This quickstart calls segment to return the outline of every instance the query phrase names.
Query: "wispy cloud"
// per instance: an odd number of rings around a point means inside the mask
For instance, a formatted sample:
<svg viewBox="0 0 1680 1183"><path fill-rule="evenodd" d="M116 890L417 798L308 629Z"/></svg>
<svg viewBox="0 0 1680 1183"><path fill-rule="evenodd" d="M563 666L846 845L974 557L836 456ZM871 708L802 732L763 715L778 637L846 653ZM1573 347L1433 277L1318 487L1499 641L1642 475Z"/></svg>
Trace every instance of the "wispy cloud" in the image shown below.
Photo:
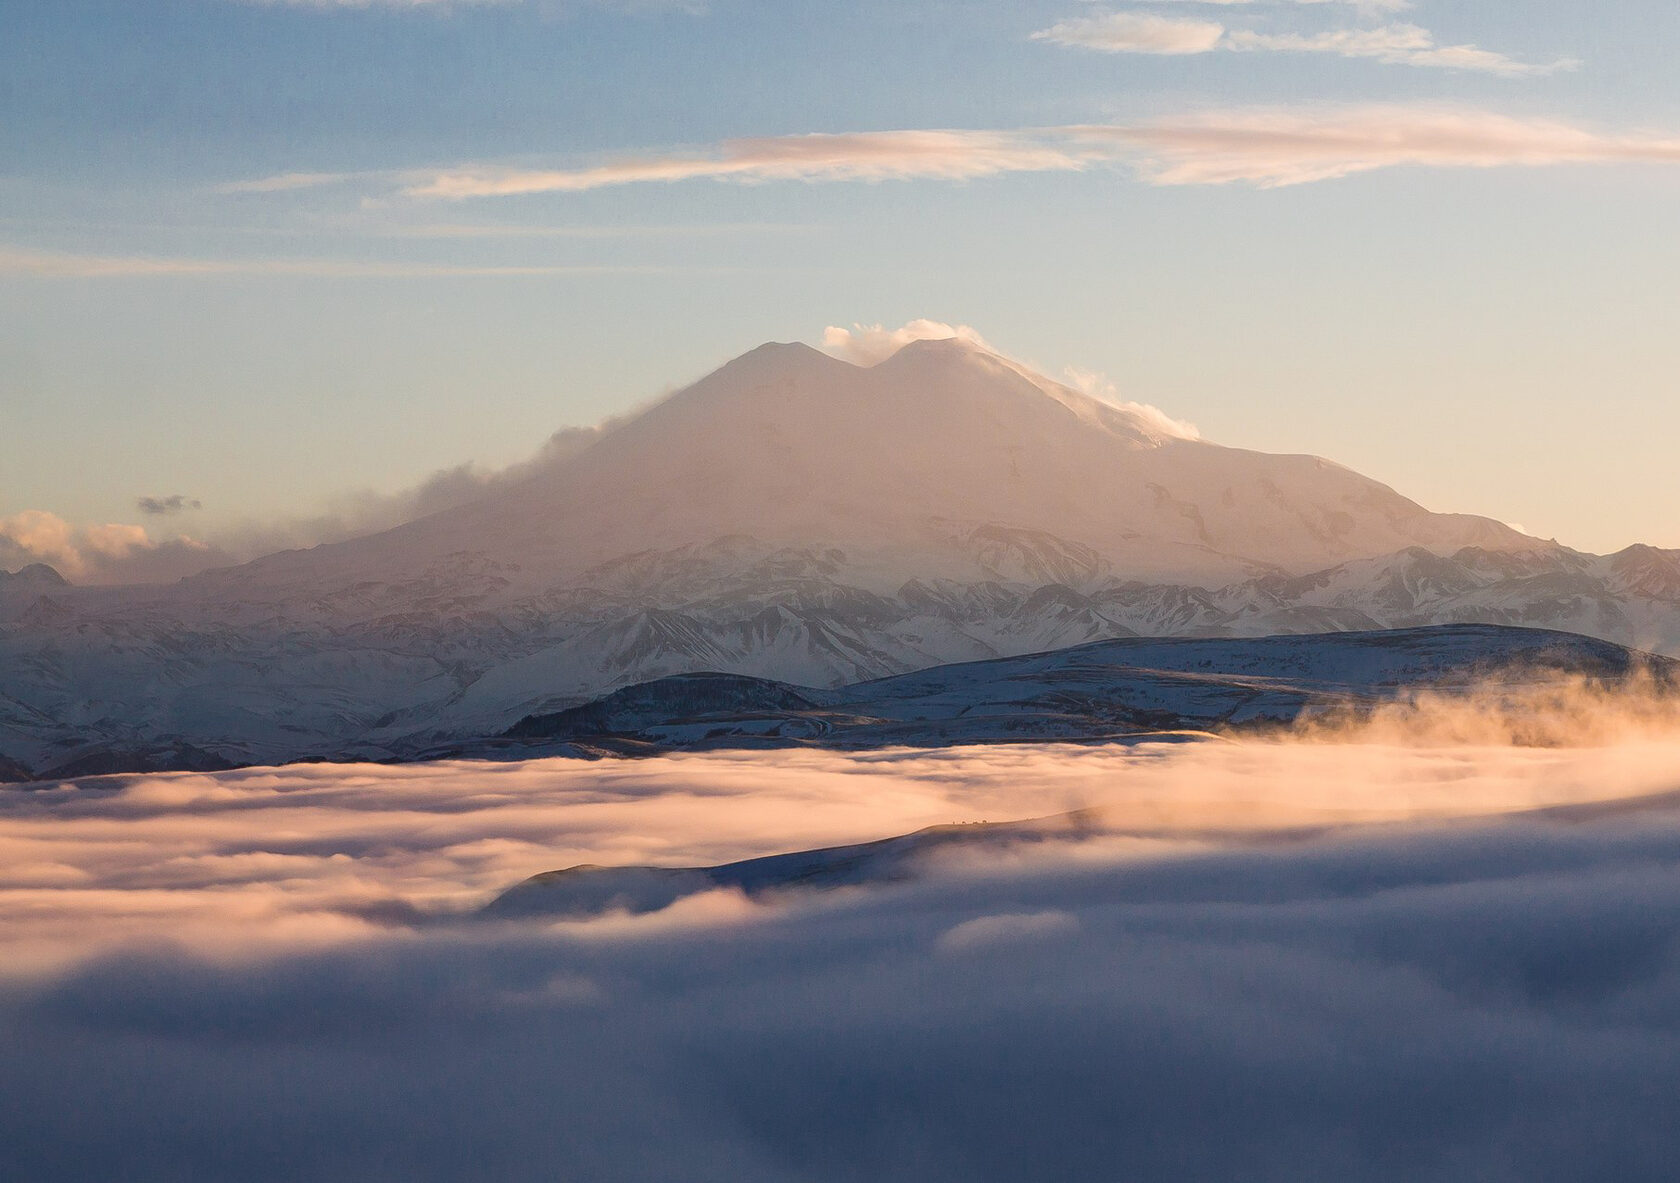
<svg viewBox="0 0 1680 1183"><path fill-rule="evenodd" d="M659 272L666 268L589 265L524 265L510 266L466 265L304 258L216 259L170 256L109 255L41 250L0 244L0 275L66 279L175 277L202 278L252 276L340 279L369 278L531 277L648 272Z"/></svg>
<svg viewBox="0 0 1680 1183"><path fill-rule="evenodd" d="M378 224L362 229L346 228L346 232L378 237L426 239L607 239L706 237L733 235L794 234L808 232L816 227L804 224L767 222L738 222L709 224L611 225L565 225L464 223Z"/></svg>
<svg viewBox="0 0 1680 1183"><path fill-rule="evenodd" d="M1140 53L1170 55L1202 54L1218 48L1227 30L1220 22L1139 13L1121 12L1066 20L1032 34L1032 39L1062 45L1114 53Z"/></svg>
<svg viewBox="0 0 1680 1183"><path fill-rule="evenodd" d="M822 348L832 355L855 365L872 366L890 357L906 345L914 341L959 339L987 349L991 348L976 330L967 325L953 325L924 318L913 320L896 329L889 329L879 323L871 325L856 323L850 329L832 325L825 328L821 341Z"/></svg>
<svg viewBox="0 0 1680 1183"><path fill-rule="evenodd" d="M1579 67L1578 59L1567 58L1545 63L1528 63L1472 45L1438 45L1430 31L1414 24L1393 24L1371 29L1346 29L1309 34L1265 34L1237 29L1226 33L1221 47L1239 52L1270 51L1329 54L1350 58L1367 58L1386 63L1481 72L1508 77L1538 76Z"/></svg>
<svg viewBox="0 0 1680 1183"><path fill-rule="evenodd" d="M1272 33L1230 28L1218 21L1124 11L1071 18L1031 34L1032 39L1064 46L1111 53L1186 55L1217 51L1306 53L1374 60L1383 63L1479 72L1508 77L1535 76L1576 68L1580 62L1569 57L1546 63L1529 63L1472 44L1440 45L1429 30L1411 23L1388 24L1370 28L1348 28L1310 33ZM1210 0L1230 4L1245 0Z"/></svg>
<svg viewBox="0 0 1680 1183"><path fill-rule="evenodd" d="M1155 406L1126 399L1116 384L1105 374L1068 365L1062 372L1068 386L1107 403L1140 418L1158 434L1177 439L1196 440L1202 438L1198 427L1187 421L1175 418Z"/></svg>
<svg viewBox="0 0 1680 1183"><path fill-rule="evenodd" d="M202 502L195 498L190 498L183 494L178 493L165 496L142 496L136 499L136 506L143 515L165 516L202 508Z"/></svg>
<svg viewBox="0 0 1680 1183"><path fill-rule="evenodd" d="M1349 108L1225 111L1139 125L1094 125L1065 131L1069 135L1111 144L1116 154L1128 158L1146 181L1159 185L1202 185L1244 182L1271 189L1399 166L1458 168L1538 167L1572 164L1680 163L1680 138L1643 134L1607 133L1556 120L1512 117L1479 110L1381 105Z"/></svg>
<svg viewBox="0 0 1680 1183"><path fill-rule="evenodd" d="M1600 130L1555 119L1509 116L1480 109L1430 105L1352 106L1218 110L1147 122L1079 125L1011 130L914 130L753 138L728 141L715 147L619 156L584 168L534 168L474 164L381 174L377 183L408 198L449 200L578 192L630 184L708 180L738 183L916 180L965 181L1020 173L1084 171L1100 167L1129 166L1147 183L1162 185L1249 183L1263 187L1292 185L1403 165L1444 168L1680 162L1680 137ZM37 269L143 270L156 265L149 260L63 262L56 257L32 265ZM417 269L386 265L370 273L537 273L546 269ZM30 262L0 252L0 270L28 269ZM249 266L205 263L205 268Z"/></svg>
<svg viewBox="0 0 1680 1183"><path fill-rule="evenodd" d="M314 172L288 172L267 177L229 183L219 187L219 191L228 194L251 193L255 194L274 193L313 188L331 184L345 183L370 174Z"/></svg>
<svg viewBox="0 0 1680 1183"><path fill-rule="evenodd" d="M534 169L494 166L465 166L399 174L400 187L408 196L450 198L584 191L628 183L720 179L749 183L783 180L812 181L878 181L917 178L964 180L1015 172L1060 171L1081 167L1081 161L1061 146L1039 137L1012 132L949 130L899 130L893 131L745 138L726 141L704 152L626 156L584 169Z"/></svg>
<svg viewBox="0 0 1680 1183"><path fill-rule="evenodd" d="M422 10L444 11L454 9L520 6L530 0L234 0L252 6L309 9L325 12L376 9L417 11ZM700 15L707 12L707 5L701 0L538 0L535 6L550 12L565 12L587 8L630 14L672 12Z"/></svg>

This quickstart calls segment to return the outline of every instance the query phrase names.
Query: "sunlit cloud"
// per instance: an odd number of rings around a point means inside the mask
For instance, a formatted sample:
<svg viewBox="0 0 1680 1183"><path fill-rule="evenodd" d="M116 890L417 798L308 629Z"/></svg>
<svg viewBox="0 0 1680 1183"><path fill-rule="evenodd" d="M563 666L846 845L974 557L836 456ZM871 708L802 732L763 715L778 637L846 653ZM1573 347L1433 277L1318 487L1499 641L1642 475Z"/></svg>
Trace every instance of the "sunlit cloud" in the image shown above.
<svg viewBox="0 0 1680 1183"><path fill-rule="evenodd" d="M927 340L960 340L994 353L1000 353L971 326L949 324L929 319L914 319L895 329L890 329L879 323L870 325L855 323L850 328L830 325L824 331L820 343L823 350L840 359L861 366L873 366L887 359L912 342ZM1176 419L1153 406L1125 399L1116 385L1103 374L1068 366L1063 375L1068 386L1137 417L1155 434L1174 439L1200 439L1200 433L1194 425Z"/></svg>
<svg viewBox="0 0 1680 1183"><path fill-rule="evenodd" d="M1529 63L1470 44L1440 45L1430 31L1415 24L1401 23L1369 28L1348 28L1309 33L1272 33L1230 28L1217 21L1123 10L1067 19L1032 34L1032 39L1058 45L1109 53L1188 55L1218 51L1306 53L1368 59L1387 64L1450 69L1513 77L1534 76L1577 68L1580 63L1571 57L1547 63Z"/></svg>
<svg viewBox="0 0 1680 1183"><path fill-rule="evenodd" d="M0 1092L0 1159L18 1178L327 1178L376 1172L422 1179L463 1161L472 1177L655 1178L703 1179L1036 1178L1178 1177L1192 1161L1209 1177L1408 1177L1440 1155L1477 1177L1594 1178L1612 1155L1620 1178L1661 1178L1677 1149L1668 1114L1680 1077L1673 1025L1680 973L1673 951L1680 902L1679 752L1673 730L1599 747L1279 741L1100 747L1036 745L847 753L793 749L628 759L287 767L107 778L0 793ZM1081 823L1027 849L979 850L831 892L701 890L641 916L605 897L594 913L484 919L476 909L527 875L584 864L678 867L885 837L936 824L1041 815L1082 807ZM1632 1123L1651 1135L1607 1143L1578 1134Z"/></svg>
<svg viewBox="0 0 1680 1183"><path fill-rule="evenodd" d="M657 917L465 931L404 926L395 908L264 914L275 893L230 880L219 890L131 890L133 940L94 960L8 982L1 992L0 1157L19 1179L103 1179L528 1178L770 1181L1258 1178L1666 1178L1680 1144L1670 1117L1680 1076L1673 1020L1680 976L1672 945L1680 904L1680 828L1671 812L1591 824L1511 824L1362 841L1293 841L1259 849L1081 867L1071 863L760 907L720 893ZM226 932L243 901L243 939L221 950L154 942L155 908L215 895L207 928ZM40 891L25 906L85 932L72 892ZM285 926L293 941L258 952L261 937Z"/></svg>
<svg viewBox="0 0 1680 1183"><path fill-rule="evenodd" d="M1141 418L1155 432L1172 438L1194 440L1201 439L1201 433L1194 424L1173 417L1155 406L1126 399L1113 381L1100 372L1069 366L1064 369L1063 376L1068 386Z"/></svg>
<svg viewBox="0 0 1680 1183"><path fill-rule="evenodd" d="M579 169L473 165L382 174L377 183L411 198L451 200L572 193L638 183L707 180L746 183L789 181L808 183L907 180L964 181L1022 173L1077 172L1128 166L1147 183L1165 185L1251 183L1261 187L1292 185L1390 167L1484 168L1578 164L1674 163L1680 160L1680 138L1647 132L1610 132L1560 120L1445 105L1382 105L1224 109L1140 122L979 131L900 131L733 140L709 150L629 155ZM169 268L146 260L101 262L53 256L38 260L0 252L0 268L97 273ZM396 274L433 274L439 269L392 266ZM522 273L524 269L490 268L444 273Z"/></svg>
<svg viewBox="0 0 1680 1183"><path fill-rule="evenodd" d="M73 582L104 583L161 582L232 560L217 547L184 535L160 539L152 537L143 525L112 523L77 526L55 514L40 510L25 510L0 519L0 570L14 569L34 563L45 563Z"/></svg>
<svg viewBox="0 0 1680 1183"><path fill-rule="evenodd" d="M1032 39L1063 45L1115 53L1137 53L1171 55L1202 54L1218 48L1227 30L1218 22L1127 12L1121 12L1066 20L1032 34Z"/></svg>
<svg viewBox="0 0 1680 1183"><path fill-rule="evenodd" d="M532 874L579 865L709 866L761 855L867 841L954 822L1047 817L1083 808L1101 823L1022 853L976 852L929 865L959 877L982 865L1134 863L1291 828L1447 821L1545 807L1574 807L1676 789L1674 711L1600 728L1570 747L1512 747L1533 733L1499 727L1497 709L1438 704L1416 714L1390 713L1366 728L1326 725L1293 741L1092 747L1032 745L854 753L800 750L681 754L637 760L542 759L519 763L442 762L400 766L324 764L126 777L0 797L0 966L18 969L140 940L171 940L218 952L359 939L388 919L473 909ZM1063 930L1060 919L983 924L945 943L966 946Z"/></svg>
<svg viewBox="0 0 1680 1183"><path fill-rule="evenodd" d="M775 181L878 181L916 179L966 180L1022 172L1063 171L1083 167L1083 161L1055 143L1036 136L1001 131L907 130L731 139L706 152L621 157L593 167L571 170L484 166L467 166L402 174L401 190L409 196L451 199L584 191L623 184L711 179L749 183Z"/></svg>
<svg viewBox="0 0 1680 1183"><path fill-rule="evenodd" d="M832 355L856 365L872 366L890 357L906 345L916 341L957 339L986 348L991 348L975 329L967 325L952 325L927 319L915 319L896 329L889 329L879 323L872 325L855 324L849 329L839 326L828 326L822 334L821 347Z"/></svg>
<svg viewBox="0 0 1680 1183"><path fill-rule="evenodd" d="M1109 144L1116 155L1129 160L1144 180L1156 185L1200 185L1245 182L1269 188L1326 180L1390 167L1483 168L1680 162L1680 139L1646 134L1606 133L1557 120L1507 116L1486 111L1445 107L1369 106L1345 108L1218 111L1142 125L1093 125L1065 131L1068 135Z"/></svg>

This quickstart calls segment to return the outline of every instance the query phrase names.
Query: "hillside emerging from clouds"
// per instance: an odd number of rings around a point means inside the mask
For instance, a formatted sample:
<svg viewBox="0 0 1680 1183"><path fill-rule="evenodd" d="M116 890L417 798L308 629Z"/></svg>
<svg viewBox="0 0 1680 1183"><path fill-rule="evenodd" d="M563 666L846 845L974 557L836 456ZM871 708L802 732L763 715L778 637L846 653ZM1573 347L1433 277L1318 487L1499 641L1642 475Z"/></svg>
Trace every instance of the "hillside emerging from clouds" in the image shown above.
<svg viewBox="0 0 1680 1183"><path fill-rule="evenodd" d="M1204 441L1145 408L1116 405L1050 380L968 339L925 339L863 366L801 345L763 345L556 461L488 487L477 499L378 534L204 573L168 587L69 588L39 568L0 581L0 752L36 770L412 753L664 675L707 669L823 688L952 662L1015 655L1122 636L1249 636L1477 621L1564 629L1663 652L1680 648L1680 554L1640 547L1603 559L1528 537L1488 518L1430 512L1387 487L1324 459L1244 451Z"/></svg>

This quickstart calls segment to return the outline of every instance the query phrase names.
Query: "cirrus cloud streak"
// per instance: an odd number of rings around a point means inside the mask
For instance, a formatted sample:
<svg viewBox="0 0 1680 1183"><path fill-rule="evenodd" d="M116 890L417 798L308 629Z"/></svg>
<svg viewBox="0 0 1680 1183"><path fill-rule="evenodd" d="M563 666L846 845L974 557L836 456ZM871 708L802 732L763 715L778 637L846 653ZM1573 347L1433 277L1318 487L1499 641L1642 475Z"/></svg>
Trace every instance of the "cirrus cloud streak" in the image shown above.
<svg viewBox="0 0 1680 1183"><path fill-rule="evenodd" d="M322 179L320 185L354 176L409 199L459 200L575 193L626 185L706 180L746 184L777 182L969 181L1016 174L1080 172L1119 167L1154 185L1248 183L1269 189L1393 167L1478 168L1680 163L1680 136L1646 131L1610 131L1564 120L1445 105L1376 105L1223 109L1143 121L999 130L887 131L728 140L715 148L617 156L580 169L474 164Z"/></svg>
<svg viewBox="0 0 1680 1183"><path fill-rule="evenodd" d="M726 141L710 152L622 157L594 167L574 170L471 166L405 175L403 189L410 196L451 198L582 191L635 182L673 182L700 178L734 180L746 183L774 181L877 181L921 178L963 180L1021 172L1062 171L1083 167L1083 160L1052 140L1008 131L902 130L894 131L745 138Z"/></svg>
<svg viewBox="0 0 1680 1183"><path fill-rule="evenodd" d="M0 244L0 277L11 276L57 279L257 277L316 279L400 279L544 277L657 271L666 269L592 265L459 265L348 259L278 258L243 259L166 256L113 255L46 250Z"/></svg>
<svg viewBox="0 0 1680 1183"><path fill-rule="evenodd" d="M1429 30L1412 23L1396 23L1367 28L1343 28L1311 33L1273 33L1229 28L1219 21L1121 10L1071 18L1033 33L1030 39L1066 47L1116 54L1193 55L1218 51L1326 54L1389 64L1479 72L1505 77L1539 76L1577 68L1579 60L1565 57L1548 63L1527 62L1471 44L1440 45Z"/></svg>

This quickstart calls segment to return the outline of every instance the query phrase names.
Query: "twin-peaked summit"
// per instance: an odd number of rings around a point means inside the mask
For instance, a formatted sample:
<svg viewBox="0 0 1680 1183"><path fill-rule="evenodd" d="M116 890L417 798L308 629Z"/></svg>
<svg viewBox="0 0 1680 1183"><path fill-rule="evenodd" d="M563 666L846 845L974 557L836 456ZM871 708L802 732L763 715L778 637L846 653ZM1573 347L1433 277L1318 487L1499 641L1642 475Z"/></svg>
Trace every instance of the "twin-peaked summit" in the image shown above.
<svg viewBox="0 0 1680 1183"><path fill-rule="evenodd" d="M1257 453L1186 438L1150 416L1092 398L975 344L952 339L913 342L872 367L855 365L800 344L768 344L752 350L610 431L580 453L470 504L365 539L272 558L213 580L342 583L411 580L443 566L493 564L515 594L595 584L626 557L749 540L769 553L787 548L836 554L857 586L890 592L912 578L1024 578L1052 570L1060 583L1114 577L1219 585L1263 573L1301 574L1418 545L1444 554L1472 545L1495 549L1532 547L1534 541L1486 518L1431 513L1391 489L1323 459Z"/></svg>
<svg viewBox="0 0 1680 1183"><path fill-rule="evenodd" d="M1032 653L1121 636L1254 636L1474 621L1565 629L1680 654L1680 554L1647 549L1599 559L1535 541L1485 518L1431 513L1388 488L1328 461L1231 449L1189 437L1156 416L1099 401L972 343L924 340L862 367L800 345L763 345L572 451L497 480L476 501L373 535L206 573L169 587L73 588L36 571L0 583L0 754L31 770L210 766L324 755L408 756L665 675L709 671L832 687L954 662Z"/></svg>

